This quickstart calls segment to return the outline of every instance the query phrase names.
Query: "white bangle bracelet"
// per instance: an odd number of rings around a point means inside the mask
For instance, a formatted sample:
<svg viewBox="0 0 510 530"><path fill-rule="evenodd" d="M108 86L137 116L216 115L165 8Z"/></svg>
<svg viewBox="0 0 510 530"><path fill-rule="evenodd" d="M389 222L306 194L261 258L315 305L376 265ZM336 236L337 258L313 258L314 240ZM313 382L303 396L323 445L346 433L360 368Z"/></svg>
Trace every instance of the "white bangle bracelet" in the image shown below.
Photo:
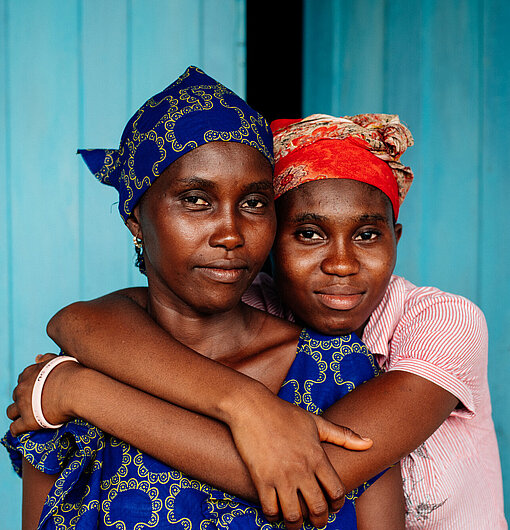
<svg viewBox="0 0 510 530"><path fill-rule="evenodd" d="M39 373L34 384L32 392L32 411L35 419L39 426L45 429L56 429L62 426L63 424L54 425L48 422L44 416L42 409L42 394L44 385L47 378L51 371L58 365L66 361L73 361L78 363L78 360L70 356L63 355L53 359L46 364Z"/></svg>

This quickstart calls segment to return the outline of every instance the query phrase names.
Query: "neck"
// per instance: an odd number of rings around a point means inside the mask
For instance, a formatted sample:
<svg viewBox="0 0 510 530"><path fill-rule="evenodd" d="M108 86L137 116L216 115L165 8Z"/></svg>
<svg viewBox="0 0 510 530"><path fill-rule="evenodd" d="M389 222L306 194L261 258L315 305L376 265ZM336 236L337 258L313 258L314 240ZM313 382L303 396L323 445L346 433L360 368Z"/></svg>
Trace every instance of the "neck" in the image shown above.
<svg viewBox="0 0 510 530"><path fill-rule="evenodd" d="M250 341L251 334L249 330L253 330L252 322L254 313L245 304L239 303L233 308L227 311L209 314L198 311L188 306L183 302L175 300L175 296L171 296L164 290L155 285L149 279L147 309L152 318L175 339L190 348L210 358L220 358L239 351L241 347ZM221 344L221 349L217 346Z"/></svg>

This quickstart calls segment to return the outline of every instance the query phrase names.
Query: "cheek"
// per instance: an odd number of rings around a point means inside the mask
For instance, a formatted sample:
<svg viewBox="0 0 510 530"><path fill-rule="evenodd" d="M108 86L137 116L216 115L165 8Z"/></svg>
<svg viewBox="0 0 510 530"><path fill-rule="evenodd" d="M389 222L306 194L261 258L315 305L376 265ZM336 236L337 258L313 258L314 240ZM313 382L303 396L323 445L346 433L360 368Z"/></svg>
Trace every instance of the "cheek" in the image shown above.
<svg viewBox="0 0 510 530"><path fill-rule="evenodd" d="M274 244L276 229L276 218L269 218L264 222L249 223L248 227L248 231L245 231L245 241L254 258L257 257L257 262L259 259L266 260Z"/></svg>
<svg viewBox="0 0 510 530"><path fill-rule="evenodd" d="M370 276L369 285L370 283L370 297L363 309L369 312L367 319L370 315L370 314L380 302L385 293L395 266L396 257L395 254L389 253L385 253L374 258L367 269Z"/></svg>
<svg viewBox="0 0 510 530"><path fill-rule="evenodd" d="M188 222L184 222L177 218L170 219L167 217L160 219L149 219L142 227L144 242L144 251L146 256L153 265L158 265L163 268L166 264L182 262L184 256L189 255L196 246L196 241L200 238L199 227L194 226Z"/></svg>
<svg viewBox="0 0 510 530"><path fill-rule="evenodd" d="M275 280L280 293L286 304L294 311L298 308L305 308L310 306L310 302L311 282L312 274L310 266L306 259L303 259L289 248L285 251L280 247L275 254Z"/></svg>

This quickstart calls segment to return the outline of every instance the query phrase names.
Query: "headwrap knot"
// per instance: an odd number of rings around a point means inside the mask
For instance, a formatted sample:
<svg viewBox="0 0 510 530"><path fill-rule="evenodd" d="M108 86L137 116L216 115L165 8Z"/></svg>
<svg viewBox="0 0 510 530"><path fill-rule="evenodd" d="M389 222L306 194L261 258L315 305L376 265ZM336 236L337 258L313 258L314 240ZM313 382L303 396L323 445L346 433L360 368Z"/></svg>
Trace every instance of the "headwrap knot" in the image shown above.
<svg viewBox="0 0 510 530"><path fill-rule="evenodd" d="M368 183L382 190L392 202L395 218L413 180L413 174L410 168L400 163L399 159L406 149L414 143L411 133L405 125L401 123L397 115L379 114L363 114L355 116L335 117L322 114L315 114L300 120L276 120L271 125L274 135L275 171L274 185L276 198L303 183L319 179L334 178L348 178Z"/></svg>

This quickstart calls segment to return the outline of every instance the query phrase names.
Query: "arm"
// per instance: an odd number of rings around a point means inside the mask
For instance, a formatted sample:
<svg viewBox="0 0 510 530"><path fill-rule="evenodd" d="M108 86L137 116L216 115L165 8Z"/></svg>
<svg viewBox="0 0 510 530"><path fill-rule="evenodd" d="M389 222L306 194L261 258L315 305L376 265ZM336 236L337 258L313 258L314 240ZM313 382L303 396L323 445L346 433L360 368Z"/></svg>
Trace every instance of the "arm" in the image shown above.
<svg viewBox="0 0 510 530"><path fill-rule="evenodd" d="M261 395L268 392L260 383L220 363L205 357L178 342L154 321L143 307L145 302L145 291L141 289L128 289L87 302L77 302L59 311L49 322L47 328L48 335L68 354L76 358L84 365L141 390L182 407L198 412L228 423L231 419L228 414L233 404L237 404L245 394Z"/></svg>
<svg viewBox="0 0 510 530"><path fill-rule="evenodd" d="M208 417L177 407L110 378L100 373L72 363L63 363L50 374L43 391L43 407L48 420L53 423L59 423L73 416L81 417L117 437L124 440L165 463L214 486L257 503L257 492L247 468L238 453L229 430L225 425ZM423 416L420 406L423 398L429 399L430 411L438 407L445 413L448 405L442 403L444 390L427 388L433 384L424 380L425 386L409 384L416 380L420 383L421 378L402 372L390 372L366 383L334 405L325 413L346 422L365 426L377 441L373 448L364 453L365 459L356 458L362 455L326 443L325 449L334 467L345 476L346 491L350 491L399 459L402 453L413 444L419 445L418 436L428 436L423 425L432 419ZM23 372L14 394L16 402L8 408L8 416L15 420L10 429L14 435L36 427L31 412L31 390L41 365L32 365ZM265 454L267 468L277 469L282 463L275 460L275 451ZM275 483L265 483L263 494L272 489L275 495ZM288 424L296 435L294 418L288 416ZM304 473L302 460L292 464ZM362 397L363 406L359 406L355 395L357 391ZM287 521L292 520L292 512L286 511ZM372 414L375 406L381 414ZM412 412L409 424L406 416ZM288 524L294 529L300 526ZM292 407L297 412L301 410L297 407Z"/></svg>
<svg viewBox="0 0 510 530"><path fill-rule="evenodd" d="M91 302L76 303L61 311L48 323L48 333L66 352L78 358L81 362L118 380L187 409L209 416L228 424L233 435L236 445L254 480L264 512L270 519L278 510L276 489L284 512L299 510L296 491L300 490L308 503L313 522L316 512L321 518L327 513L327 505L321 490L326 492L332 509L339 508L343 498L341 482L319 444L320 440L341 444L353 449L363 450L370 447L371 443L299 409L275 397L263 383L270 385L268 381L257 381L221 364L196 353L175 340L154 322L143 308L144 290L130 290L123 293L115 293ZM278 380L273 370L270 375L270 381ZM296 429L302 434L298 440L293 435ZM126 296L126 292L135 297L137 304ZM288 490L289 494L281 493L282 489ZM98 426L102 425L84 416ZM284 502L289 495L293 500Z"/></svg>
<svg viewBox="0 0 510 530"><path fill-rule="evenodd" d="M405 526L405 504L400 469L400 465L398 464L391 468L362 494L356 501L356 506L357 526L358 530L404 530Z"/></svg>
<svg viewBox="0 0 510 530"><path fill-rule="evenodd" d="M331 420L355 429L360 429L374 440L374 446L360 459L357 454L327 447L327 451L335 468L343 470L341 475L347 490L357 485L408 454L424 442L452 412L466 419L476 415L486 385L487 347L487 328L483 314L476 306L463 298L450 295L437 295L419 300L415 305L409 304L400 320L393 340L389 371L361 386L329 409L325 416Z"/></svg>
<svg viewBox="0 0 510 530"><path fill-rule="evenodd" d="M53 423L60 423L74 416L83 418L109 433L126 441L171 466L222 489L257 502L257 493L247 468L236 449L229 429L222 423L170 404L75 363L63 363L50 374L43 390L43 407L48 420ZM321 475L328 476L329 470L321 461L322 450L317 443L320 454L315 450L304 459L287 452L286 462L281 461L277 448L264 454L263 466L278 471L287 469L288 473L273 472L273 480L263 482L262 497L279 499L288 528L300 528L302 519L297 492L297 483L310 512L309 516L316 526L324 526L328 513L328 505L322 505L320 487L313 479L319 480ZM14 435L37 427L31 412L31 389L43 363L25 368L13 395L15 403L9 406L7 413L12 420L11 431ZM285 417L289 438L303 417L313 422L309 413L287 403L290 408ZM320 463L315 471L309 464L315 460ZM338 510L342 503L330 506L332 510ZM281 474L283 482L276 482ZM343 490L337 495L343 497Z"/></svg>
<svg viewBox="0 0 510 530"><path fill-rule="evenodd" d="M323 416L334 422L365 433L373 439L375 445L360 458L360 454L327 445L326 451L333 465L341 474L345 487L349 491L406 456L424 442L441 424L457 406L458 399L442 388L419 376L404 371L394 371L385 373L363 384L327 410Z"/></svg>
<svg viewBox="0 0 510 530"><path fill-rule="evenodd" d="M232 419L208 406L218 402L226 411L231 404L246 402L246 395L259 396L260 392L248 378L220 364L198 355L173 339L149 317L139 304L143 304L143 292L125 290L91 302L73 304L59 312L48 324L48 333L67 352L75 355L87 365L131 385L189 409L232 423ZM449 415L458 403L458 399L443 388L421 377L406 371L396 371L383 374L361 386L329 409L323 416L338 425L345 425L374 439L374 447L361 454L327 445L327 453L335 468L339 470L346 487L350 491L412 451L427 439ZM126 293L136 297L138 304L127 298ZM132 334L133 322L137 322L137 334ZM205 387L200 382L209 380L212 388ZM258 403L260 398L254 397L252 403ZM173 362L168 362L168 351Z"/></svg>
<svg viewBox="0 0 510 530"><path fill-rule="evenodd" d="M59 475L49 475L40 471L33 466L25 459L23 459L22 468L23 489L22 500L22 530L35 530L38 525L44 503L48 495L58 476Z"/></svg>
<svg viewBox="0 0 510 530"><path fill-rule="evenodd" d="M374 441L374 447L363 454L356 453L326 444L326 450L333 465L341 474L347 490L349 491L400 459L424 442L446 418L458 404L458 398L448 391L424 378L406 371L393 371L382 375L358 388L328 410L324 416L340 424L349 426L372 437ZM476 342L472 340L475 334L471 328L452 329L451 325L445 326L436 309L431 313L436 327L427 336L446 334L452 346L444 341L439 351L441 358L458 358L475 359L482 358L483 340ZM161 342L153 346L162 350L160 354L162 359L173 346L160 336ZM420 355L420 344L414 343L411 357ZM75 322L74 333L79 333L83 323ZM409 338L414 339L417 330L410 327ZM413 321L418 326L424 325L414 314ZM433 356L424 360L430 363L437 364ZM157 357L154 348L150 358ZM463 371L470 375L469 366ZM151 340L150 336L144 335L144 340ZM425 310L423 320L428 318ZM460 374L458 378L469 378ZM94 331L85 329L80 332ZM97 321L96 326L103 325Z"/></svg>
<svg viewBox="0 0 510 530"><path fill-rule="evenodd" d="M48 325L48 332L58 344L90 366L146 391L183 406L228 421L233 421L215 410L206 409L207 403L214 404L215 399L225 407L236 402L244 402L253 389L258 392L243 375L203 357L184 347L153 322L146 312L122 293L114 293L96 301L74 304L58 313ZM449 415L459 400L443 388L419 376L403 371L385 373L363 385L331 407L323 416L336 424L348 426L356 432L362 432L374 440L374 446L363 454L350 451L327 444L326 451L333 466L341 475L346 491L350 491L407 455L427 439ZM238 390L237 398L233 396L228 400L214 394L205 393L210 391L226 396ZM254 417L261 409L248 408L243 412ZM212 389L207 389L196 382L210 380ZM193 390L191 397L186 394L176 395L185 387ZM132 334L133 322L137 322L138 333ZM144 303L140 293L135 291L139 303ZM260 403L255 396L250 403ZM173 362L167 362L169 351ZM211 370L213 379L208 375Z"/></svg>

